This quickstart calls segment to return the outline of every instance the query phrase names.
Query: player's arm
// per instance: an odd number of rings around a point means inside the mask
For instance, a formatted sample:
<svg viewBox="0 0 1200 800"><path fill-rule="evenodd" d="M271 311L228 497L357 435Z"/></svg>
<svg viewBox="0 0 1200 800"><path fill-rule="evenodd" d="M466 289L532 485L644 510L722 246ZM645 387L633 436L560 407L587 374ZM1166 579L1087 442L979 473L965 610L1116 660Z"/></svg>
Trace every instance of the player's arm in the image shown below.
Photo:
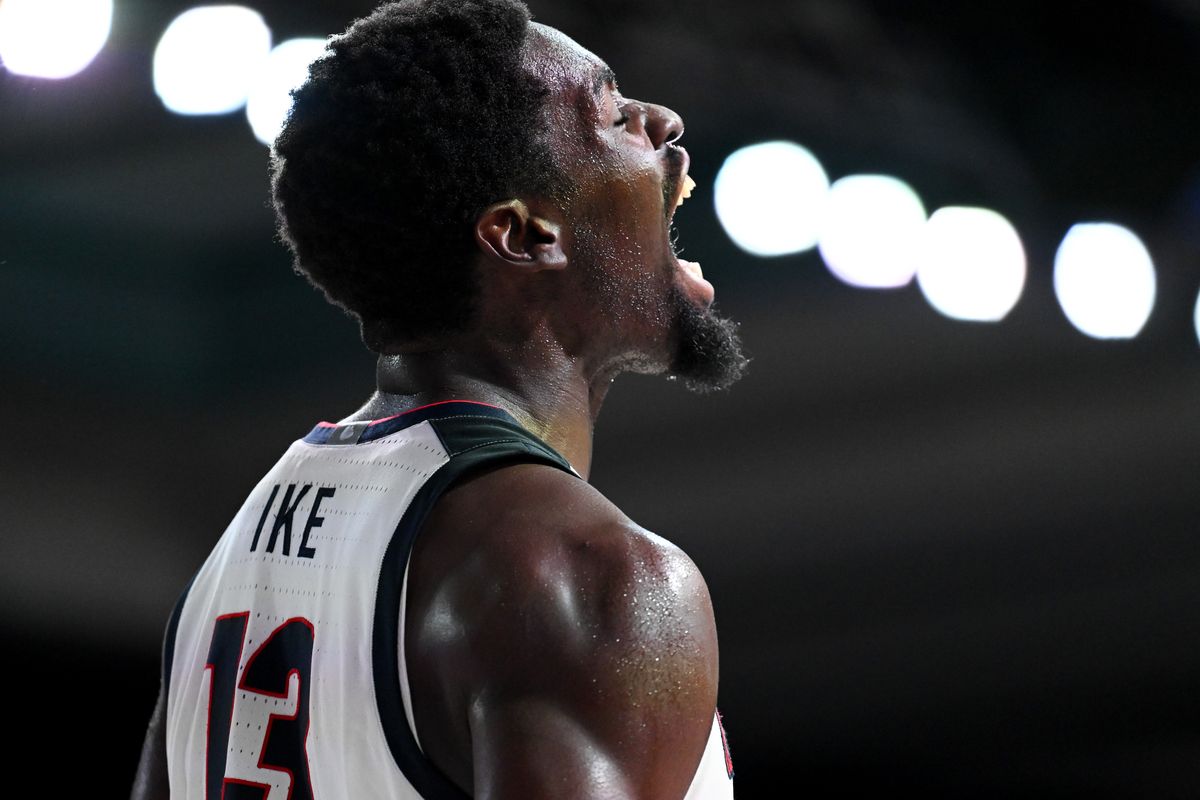
<svg viewBox="0 0 1200 800"><path fill-rule="evenodd" d="M518 509L495 513L463 513L463 519L486 520L488 531L469 563L479 565L443 584L443 599L464 587L462 610L470 661L428 666L457 685L443 686L443 692L463 698L451 714L466 720L470 778L464 782L480 800L559 798L683 798L699 764L714 719L718 673L716 631L707 589L696 567L677 547L635 526L591 487L570 476L543 468L499 472L471 488L480 509Z"/></svg>
<svg viewBox="0 0 1200 800"><path fill-rule="evenodd" d="M542 576L545 582L523 601L509 633L508 666L479 685L469 711L476 798L682 798L697 768L714 718L717 683L716 635L706 587L692 563L676 549L641 538L625 553L600 555L606 562L573 571L583 586L567 575L573 570ZM615 530L613 538L629 535Z"/></svg>
<svg viewBox="0 0 1200 800"><path fill-rule="evenodd" d="M167 769L165 724L166 704L165 694L161 690L149 723L131 795L131 800L169 800L170 794Z"/></svg>

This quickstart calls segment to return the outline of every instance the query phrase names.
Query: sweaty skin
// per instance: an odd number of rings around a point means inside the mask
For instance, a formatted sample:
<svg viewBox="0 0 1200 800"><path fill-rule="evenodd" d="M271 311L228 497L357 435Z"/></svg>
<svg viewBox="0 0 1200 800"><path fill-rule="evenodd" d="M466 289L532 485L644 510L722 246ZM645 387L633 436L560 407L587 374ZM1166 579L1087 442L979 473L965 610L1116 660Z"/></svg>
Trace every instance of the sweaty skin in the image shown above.
<svg viewBox="0 0 1200 800"><path fill-rule="evenodd" d="M717 685L716 636L707 591L697 569L679 549L635 525L584 482L542 466L526 465L492 471L456 488L439 504L414 553L408 600L415 613L407 634L415 720L427 755L458 784L479 797L682 797L696 770L713 717Z"/></svg>
<svg viewBox="0 0 1200 800"><path fill-rule="evenodd" d="M590 485L549 467L526 465L495 470L458 485L443 497L419 537L410 569L407 655L416 724L426 753L456 783L477 797L682 798L696 769L716 710L717 641L708 591L696 567L678 548L633 523ZM523 198L521 204L496 204L476 224L486 299L470 344L380 360L377 394L353 419L377 418L442 398L476 399L499 404L566 457L585 479L590 465L593 426L612 377L625 369L659 373L670 368L678 334L670 294L675 288L705 307L713 297L681 268L669 241L669 223L688 163L673 143L683 132L682 120L667 108L622 97L605 63L556 30L534 24L526 45L526 65L545 78L552 92L548 113L555 149L575 187L568 198Z"/></svg>
<svg viewBox="0 0 1200 800"><path fill-rule="evenodd" d="M425 753L450 779L476 798L683 798L698 765L714 718L718 675L716 632L707 587L695 566L677 547L633 523L585 481L545 466L524 464L477 473L450 489L437 504L416 543L409 569L406 650L416 726ZM590 467L593 427L610 383L621 371L670 372L680 341L680 302L706 314L713 288L674 255L669 226L689 166L686 152L674 143L683 133L682 119L668 108L623 97L604 62L553 28L532 23L523 50L525 67L541 76L551 90L545 121L553 149L573 187L561 197L524 196L495 203L475 221L481 300L471 329L444 340L424 342L379 360L376 395L346 420L380 419L434 401L464 399L497 404L563 455L585 480ZM161 698L133 798L167 797Z"/></svg>

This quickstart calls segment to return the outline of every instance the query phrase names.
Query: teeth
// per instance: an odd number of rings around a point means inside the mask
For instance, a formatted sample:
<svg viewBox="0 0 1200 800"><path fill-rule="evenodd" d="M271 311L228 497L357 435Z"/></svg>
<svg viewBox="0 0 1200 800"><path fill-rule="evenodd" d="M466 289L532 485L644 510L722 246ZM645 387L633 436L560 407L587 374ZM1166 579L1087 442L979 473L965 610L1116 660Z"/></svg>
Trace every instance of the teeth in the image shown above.
<svg viewBox="0 0 1200 800"><path fill-rule="evenodd" d="M690 198L692 191L697 185L690 175L685 175L682 192L677 202L676 208L683 204L684 200Z"/></svg>

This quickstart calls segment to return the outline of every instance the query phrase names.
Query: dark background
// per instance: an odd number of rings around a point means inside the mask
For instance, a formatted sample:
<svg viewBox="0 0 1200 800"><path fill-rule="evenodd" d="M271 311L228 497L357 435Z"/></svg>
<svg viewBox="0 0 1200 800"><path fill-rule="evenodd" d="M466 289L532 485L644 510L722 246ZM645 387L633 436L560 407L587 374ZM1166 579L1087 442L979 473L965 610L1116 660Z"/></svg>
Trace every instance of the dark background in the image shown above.
<svg viewBox="0 0 1200 800"><path fill-rule="evenodd" d="M722 641L721 699L742 798L928 792L935 796L1194 797L1200 794L1200 497L1200 353L1191 316L1200 282L1200 2L967 2L820 0L685 3L575 0L534 4L537 19L562 28L613 65L627 94L667 104L685 116L698 191L677 217L687 256L700 259L755 357L750 375L729 393L698 397L660 379L620 379L599 422L593 482L639 522L681 544L709 580ZM370 393L374 366L351 325L292 274L266 205L266 153L241 117L181 118L164 111L151 88L150 59L158 37L185 2L118 2L111 40L87 72L61 83L0 74L0 333L6 446L0 452L0 622L9 695L36 700L29 712L9 704L20 760L42 766L54 794L75 784L112 798L126 793L157 687L157 643L173 600L259 476L317 420L343 417ZM745 256L725 237L711 209L711 184L722 159L736 147L774 137L810 146L832 175L884 171L913 183L929 208L981 203L1005 213L1024 238L1030 266L1024 297L1001 324L966 324L939 316L916 290L856 291L832 278L814 253L766 260ZM1093 341L1071 327L1052 296L1052 255L1067 227L1083 220L1116 220L1141 234L1158 265L1158 305L1134 341ZM253 0L279 40L338 32L372 2Z"/></svg>

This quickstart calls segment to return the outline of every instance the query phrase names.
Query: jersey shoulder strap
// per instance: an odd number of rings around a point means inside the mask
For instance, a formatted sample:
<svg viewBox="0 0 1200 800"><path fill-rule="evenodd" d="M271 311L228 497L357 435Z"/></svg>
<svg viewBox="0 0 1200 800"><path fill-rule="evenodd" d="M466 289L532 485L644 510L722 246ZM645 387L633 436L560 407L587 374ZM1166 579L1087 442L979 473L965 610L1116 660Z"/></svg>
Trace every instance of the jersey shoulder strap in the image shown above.
<svg viewBox="0 0 1200 800"><path fill-rule="evenodd" d="M405 512L384 554L376 596L372 651L376 697L386 739L398 766L408 780L425 800L467 800L467 796L424 756L410 727L403 700L400 654L401 601L406 571L414 542L434 505L444 492L463 477L479 469L511 463L541 463L577 475L565 458L517 424L507 415L482 415L475 409L469 414L436 417L429 420L450 459L424 484Z"/></svg>

